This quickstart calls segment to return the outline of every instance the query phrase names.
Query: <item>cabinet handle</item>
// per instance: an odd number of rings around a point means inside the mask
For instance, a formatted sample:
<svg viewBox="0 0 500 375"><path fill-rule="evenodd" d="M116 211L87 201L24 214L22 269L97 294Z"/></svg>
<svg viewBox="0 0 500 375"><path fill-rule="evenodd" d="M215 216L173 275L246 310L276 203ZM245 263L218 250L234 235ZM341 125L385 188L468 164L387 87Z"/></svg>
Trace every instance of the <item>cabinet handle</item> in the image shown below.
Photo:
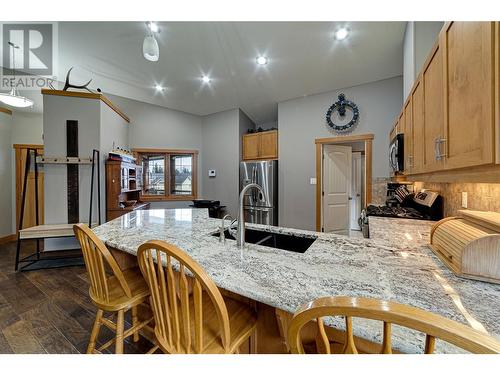
<svg viewBox="0 0 500 375"><path fill-rule="evenodd" d="M440 160L439 147L439 137L438 137L436 138L435 139L435 158L436 160Z"/></svg>
<svg viewBox="0 0 500 375"><path fill-rule="evenodd" d="M408 167L413 167L413 156L411 155L409 155L407 160L408 162Z"/></svg>
<svg viewBox="0 0 500 375"><path fill-rule="evenodd" d="M444 148L445 152L441 153L441 144L446 144L447 140L446 138L440 138L439 144L440 154L440 158L442 159L446 157L447 156L446 149L447 148Z"/></svg>
<svg viewBox="0 0 500 375"><path fill-rule="evenodd" d="M437 137L435 141L436 153L436 160L440 161L441 159L442 161L445 156L446 158L446 151L445 153L441 153L441 144L446 143L446 139L441 137Z"/></svg>

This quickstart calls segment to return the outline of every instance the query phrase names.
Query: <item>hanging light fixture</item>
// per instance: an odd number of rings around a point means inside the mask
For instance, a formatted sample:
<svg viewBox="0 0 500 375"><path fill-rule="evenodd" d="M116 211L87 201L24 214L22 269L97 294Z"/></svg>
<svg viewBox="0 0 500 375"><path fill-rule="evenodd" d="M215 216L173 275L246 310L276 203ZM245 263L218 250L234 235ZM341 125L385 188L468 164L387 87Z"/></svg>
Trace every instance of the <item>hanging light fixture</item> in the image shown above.
<svg viewBox="0 0 500 375"><path fill-rule="evenodd" d="M33 106L33 101L26 97L20 95L16 87L14 85L9 93L0 93L0 101L8 105L13 107L24 108ZM20 48L18 46L9 41L8 44L12 48L13 64L13 71L15 77L15 50Z"/></svg>
<svg viewBox="0 0 500 375"><path fill-rule="evenodd" d="M33 105L33 101L30 99L26 97L21 96L18 91L14 86L9 93L0 93L0 101L10 106L14 107L23 108L30 107Z"/></svg>
<svg viewBox="0 0 500 375"><path fill-rule="evenodd" d="M159 28L156 24L152 22L148 22L147 25L150 33L144 38L143 45L143 55L146 60L150 61L155 62L159 60L159 46L157 41L154 35L155 32L159 32Z"/></svg>

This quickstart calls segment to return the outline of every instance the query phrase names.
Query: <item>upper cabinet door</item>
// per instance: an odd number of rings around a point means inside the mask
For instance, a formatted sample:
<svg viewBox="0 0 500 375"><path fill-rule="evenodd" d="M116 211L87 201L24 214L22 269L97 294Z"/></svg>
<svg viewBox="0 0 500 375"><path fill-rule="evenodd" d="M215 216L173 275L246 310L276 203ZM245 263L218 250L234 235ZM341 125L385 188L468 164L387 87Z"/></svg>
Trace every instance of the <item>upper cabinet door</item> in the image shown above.
<svg viewBox="0 0 500 375"><path fill-rule="evenodd" d="M268 131L260 133L261 140L260 149L260 159L273 159L278 157L278 135L277 131Z"/></svg>
<svg viewBox="0 0 500 375"><path fill-rule="evenodd" d="M404 143L405 168L405 174L411 174L413 171L413 132L412 109L412 100L411 95L404 109L405 128Z"/></svg>
<svg viewBox="0 0 500 375"><path fill-rule="evenodd" d="M412 161L411 173L421 173L423 168L424 150L424 120L423 89L424 88L420 77L416 82L415 87L411 94L412 95L411 106L412 130L413 130L412 143Z"/></svg>
<svg viewBox="0 0 500 375"><path fill-rule="evenodd" d="M438 157L438 151L437 149L439 138L440 140L445 132L444 113L444 104L445 98L443 74L443 50L440 45L436 45L432 51L430 56L424 65L422 73L422 77L421 81L423 92L423 153L422 168L421 172L432 172L443 168L443 163Z"/></svg>
<svg viewBox="0 0 500 375"><path fill-rule="evenodd" d="M260 138L260 134L254 133L256 134L250 134L244 135L242 140L243 144L243 160L254 160L259 158Z"/></svg>
<svg viewBox="0 0 500 375"><path fill-rule="evenodd" d="M493 163L494 159L494 94L494 22L452 22L446 26L442 33L440 42L443 50L444 86L446 95L444 119L446 127L446 132L441 143L439 152L444 156L446 169L474 166Z"/></svg>

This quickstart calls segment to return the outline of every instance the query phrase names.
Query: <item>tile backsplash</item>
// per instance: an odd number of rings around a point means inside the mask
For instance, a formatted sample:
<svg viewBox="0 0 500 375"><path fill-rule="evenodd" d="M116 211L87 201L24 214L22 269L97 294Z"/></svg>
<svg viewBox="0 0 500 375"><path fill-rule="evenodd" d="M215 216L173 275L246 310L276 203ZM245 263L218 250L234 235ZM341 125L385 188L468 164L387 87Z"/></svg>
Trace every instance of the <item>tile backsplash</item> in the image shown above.
<svg viewBox="0 0 500 375"><path fill-rule="evenodd" d="M387 183L392 180L388 177L374 177L372 180L372 201L368 203L379 205L384 205L386 201L387 197Z"/></svg>
<svg viewBox="0 0 500 375"><path fill-rule="evenodd" d="M500 212L500 184L496 183L430 183L414 182L415 190L419 190L423 188L439 192L443 196L444 206L444 216L456 216L458 210L463 209L462 204L462 192L467 192L467 209L486 211L493 211Z"/></svg>

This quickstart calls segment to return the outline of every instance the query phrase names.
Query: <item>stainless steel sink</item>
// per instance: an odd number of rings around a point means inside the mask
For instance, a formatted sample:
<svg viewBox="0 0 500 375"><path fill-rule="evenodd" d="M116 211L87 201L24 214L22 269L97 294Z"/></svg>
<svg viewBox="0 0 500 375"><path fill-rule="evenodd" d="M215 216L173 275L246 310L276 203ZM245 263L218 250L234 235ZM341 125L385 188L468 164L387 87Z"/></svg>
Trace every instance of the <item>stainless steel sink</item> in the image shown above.
<svg viewBox="0 0 500 375"><path fill-rule="evenodd" d="M314 242L318 238L315 236L309 236L305 237L293 235L269 232L260 230L250 229L246 228L245 231L245 241L249 243L285 250L298 253L304 253ZM231 235L227 229L224 232L226 239L235 240L235 238ZM215 237L219 237L219 232L211 234Z"/></svg>

